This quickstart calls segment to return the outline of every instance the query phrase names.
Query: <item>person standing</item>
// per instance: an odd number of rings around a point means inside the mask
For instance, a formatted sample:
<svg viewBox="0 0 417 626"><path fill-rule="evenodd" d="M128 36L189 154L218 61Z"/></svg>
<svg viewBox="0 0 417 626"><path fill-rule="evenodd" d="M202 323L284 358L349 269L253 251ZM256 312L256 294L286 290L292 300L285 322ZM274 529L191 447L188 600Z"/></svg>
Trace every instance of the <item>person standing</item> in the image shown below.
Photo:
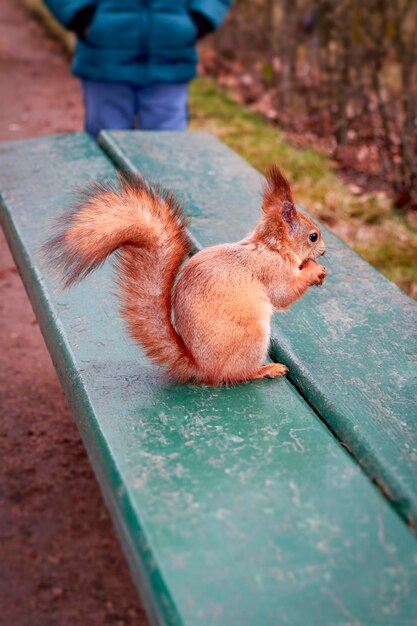
<svg viewBox="0 0 417 626"><path fill-rule="evenodd" d="M73 73L81 79L85 110L85 128L95 139L102 129L125 130L139 127L143 130L186 130L188 122L188 82L196 76L197 57L196 44L198 39L213 31L221 25L233 0L44 0L47 6L58 21L66 28L77 33L77 43L72 67Z"/></svg>

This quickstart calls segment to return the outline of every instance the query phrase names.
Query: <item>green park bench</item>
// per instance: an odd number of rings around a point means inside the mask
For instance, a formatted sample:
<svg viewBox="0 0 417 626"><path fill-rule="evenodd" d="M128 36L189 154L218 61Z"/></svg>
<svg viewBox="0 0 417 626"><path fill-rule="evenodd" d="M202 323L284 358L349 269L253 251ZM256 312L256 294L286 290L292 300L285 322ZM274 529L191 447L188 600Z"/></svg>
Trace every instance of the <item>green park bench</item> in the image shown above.
<svg viewBox="0 0 417 626"><path fill-rule="evenodd" d="M98 147L84 132L0 144L0 215L6 235L82 437L152 625L284 626L415 626L417 622L417 456L416 354L417 305L326 229L328 280L320 290L311 290L287 312L275 316L270 357L290 366L288 377L223 388L169 384L125 334L113 293L110 262L69 292L62 292L44 267L38 250L47 235L49 219L73 203L74 191L93 180L115 178L116 169L139 172L176 192L190 217L190 233L197 248L244 237L259 218L262 176L233 152L207 133L143 133L133 131L102 133Z"/></svg>

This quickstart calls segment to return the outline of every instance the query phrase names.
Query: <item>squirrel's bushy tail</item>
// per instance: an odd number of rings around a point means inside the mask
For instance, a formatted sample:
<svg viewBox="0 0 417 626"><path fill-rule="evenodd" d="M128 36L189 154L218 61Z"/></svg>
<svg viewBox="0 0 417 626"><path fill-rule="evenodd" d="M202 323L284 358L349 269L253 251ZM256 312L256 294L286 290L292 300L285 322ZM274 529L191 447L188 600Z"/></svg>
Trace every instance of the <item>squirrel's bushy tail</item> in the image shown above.
<svg viewBox="0 0 417 626"><path fill-rule="evenodd" d="M147 355L154 361L165 366L169 374L179 381L193 379L196 368L192 357L172 323L172 289L180 266L190 251L190 246L186 233L186 223L178 203L173 195L150 185L138 176L131 177L120 175L120 187L110 184L93 184L82 195L81 201L67 214L58 219L56 231L43 247L48 263L59 270L62 275L65 287L69 287L86 276L103 263L107 256L116 250L117 294L122 303L122 314L126 322L129 333L144 349Z"/></svg>

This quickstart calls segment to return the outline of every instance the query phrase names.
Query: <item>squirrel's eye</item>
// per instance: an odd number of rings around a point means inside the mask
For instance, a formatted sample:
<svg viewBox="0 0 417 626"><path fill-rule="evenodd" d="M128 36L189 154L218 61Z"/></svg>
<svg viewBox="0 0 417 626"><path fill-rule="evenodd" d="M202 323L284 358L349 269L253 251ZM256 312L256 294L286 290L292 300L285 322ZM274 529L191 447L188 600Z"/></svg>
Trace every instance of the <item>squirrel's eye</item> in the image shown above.
<svg viewBox="0 0 417 626"><path fill-rule="evenodd" d="M314 243L315 242L318 240L318 233L316 232L311 232L309 236L309 240Z"/></svg>

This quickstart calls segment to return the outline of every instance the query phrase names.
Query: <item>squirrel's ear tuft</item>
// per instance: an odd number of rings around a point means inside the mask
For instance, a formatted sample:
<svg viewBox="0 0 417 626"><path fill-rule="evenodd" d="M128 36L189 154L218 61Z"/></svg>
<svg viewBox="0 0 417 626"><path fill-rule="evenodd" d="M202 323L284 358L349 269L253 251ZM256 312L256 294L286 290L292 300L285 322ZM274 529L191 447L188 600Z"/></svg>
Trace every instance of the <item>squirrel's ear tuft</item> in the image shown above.
<svg viewBox="0 0 417 626"><path fill-rule="evenodd" d="M280 170L276 165L272 165L267 174L263 197L263 209L265 213L274 210L279 211L282 207L283 203L286 202L294 206L294 201L289 183Z"/></svg>
<svg viewBox="0 0 417 626"><path fill-rule="evenodd" d="M295 206L292 202L286 200L282 203L281 210L281 215L283 220L291 227L293 226L296 219L297 212Z"/></svg>

